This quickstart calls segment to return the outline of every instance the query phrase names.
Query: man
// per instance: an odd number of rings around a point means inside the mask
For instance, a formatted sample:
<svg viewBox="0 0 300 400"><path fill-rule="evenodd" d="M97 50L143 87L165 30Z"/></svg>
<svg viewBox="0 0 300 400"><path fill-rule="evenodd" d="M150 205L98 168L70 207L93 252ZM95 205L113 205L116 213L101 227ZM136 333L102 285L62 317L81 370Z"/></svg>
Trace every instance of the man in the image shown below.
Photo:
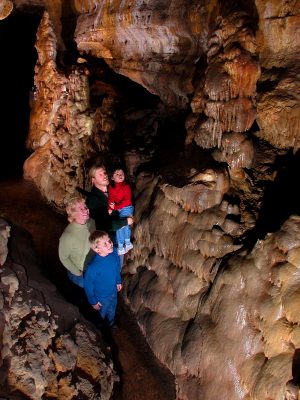
<svg viewBox="0 0 300 400"><path fill-rule="evenodd" d="M124 226L133 224L133 217L128 217L120 218L118 211L113 211L112 214L109 214L108 209L108 189L109 181L106 169L103 165L99 166L96 165L91 167L89 174L92 184L92 188L90 193L88 193L86 203L88 208L90 212L91 217L95 220L97 230L102 230L114 235L116 231Z"/></svg>
<svg viewBox="0 0 300 400"><path fill-rule="evenodd" d="M95 231L95 221L89 218L89 211L83 198L79 197L72 198L66 208L69 224L65 229L59 240L59 258L68 271L68 276L71 281L82 288L84 287L83 276L84 268L94 255L93 251L90 249L89 238L90 234Z"/></svg>

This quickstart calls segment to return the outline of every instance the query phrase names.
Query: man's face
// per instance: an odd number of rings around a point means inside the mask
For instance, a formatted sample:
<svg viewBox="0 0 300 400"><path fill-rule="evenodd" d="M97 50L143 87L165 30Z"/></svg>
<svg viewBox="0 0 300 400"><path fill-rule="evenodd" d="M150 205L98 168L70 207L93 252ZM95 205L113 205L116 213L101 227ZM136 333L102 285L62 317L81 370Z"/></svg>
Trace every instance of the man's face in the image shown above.
<svg viewBox="0 0 300 400"><path fill-rule="evenodd" d="M117 169L114 173L112 177L112 179L113 179L115 183L120 183L124 181L125 177L124 173L122 169Z"/></svg>
<svg viewBox="0 0 300 400"><path fill-rule="evenodd" d="M108 186L109 182L108 176L106 171L104 168L100 168L96 170L95 173L94 177L92 179L92 184L96 186L97 187L101 187Z"/></svg>
<svg viewBox="0 0 300 400"><path fill-rule="evenodd" d="M96 244L93 248L95 252L99 254L100 256L104 257L113 252L113 244L109 236L107 235L99 239L98 239Z"/></svg>
<svg viewBox="0 0 300 400"><path fill-rule="evenodd" d="M75 203L73 215L74 219L75 222L81 224L85 224L89 218L89 210L86 205L84 201L80 202L79 201L76 205Z"/></svg>

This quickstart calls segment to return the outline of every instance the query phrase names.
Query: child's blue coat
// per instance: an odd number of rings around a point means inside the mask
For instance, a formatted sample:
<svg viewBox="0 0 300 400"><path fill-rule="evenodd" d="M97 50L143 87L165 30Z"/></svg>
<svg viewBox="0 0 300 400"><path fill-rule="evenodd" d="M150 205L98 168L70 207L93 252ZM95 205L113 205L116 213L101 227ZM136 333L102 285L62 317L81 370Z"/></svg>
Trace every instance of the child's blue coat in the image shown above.
<svg viewBox="0 0 300 400"><path fill-rule="evenodd" d="M120 263L119 256L114 248L114 251L105 257L100 256L96 254L92 261L88 265L87 269L84 276L84 287L88 300L91 305L94 305L98 302L100 302L110 297L115 293L117 293L117 284L121 284L120 268Z"/></svg>

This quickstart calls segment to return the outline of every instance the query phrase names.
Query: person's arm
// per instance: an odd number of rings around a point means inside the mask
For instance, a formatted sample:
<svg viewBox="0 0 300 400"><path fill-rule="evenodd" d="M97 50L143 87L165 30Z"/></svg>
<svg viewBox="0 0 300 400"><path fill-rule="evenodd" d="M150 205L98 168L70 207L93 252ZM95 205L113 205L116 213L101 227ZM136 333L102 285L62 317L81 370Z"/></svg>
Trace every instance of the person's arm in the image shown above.
<svg viewBox="0 0 300 400"><path fill-rule="evenodd" d="M114 210L114 207L115 201L113 189L109 186L108 191L108 210L110 213L110 210Z"/></svg>
<svg viewBox="0 0 300 400"><path fill-rule="evenodd" d="M89 266L88 266L87 270L84 276L84 286L85 292L89 302L92 306L95 306L98 302L98 301L94 294L94 284L96 279L96 275L95 270L91 265Z"/></svg>
<svg viewBox="0 0 300 400"><path fill-rule="evenodd" d="M59 258L61 262L64 266L66 268L72 273L77 276L83 275L82 274L82 270L80 270L78 266L72 261L71 256L72 242L69 237L68 235L62 235L59 241L59 247L58 251L59 255Z"/></svg>

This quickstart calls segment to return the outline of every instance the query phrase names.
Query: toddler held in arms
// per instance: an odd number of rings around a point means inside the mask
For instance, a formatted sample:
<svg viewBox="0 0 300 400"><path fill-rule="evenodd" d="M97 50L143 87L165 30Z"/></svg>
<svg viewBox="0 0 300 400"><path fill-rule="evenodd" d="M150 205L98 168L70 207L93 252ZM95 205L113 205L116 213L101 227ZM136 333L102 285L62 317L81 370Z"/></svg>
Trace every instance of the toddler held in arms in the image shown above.
<svg viewBox="0 0 300 400"><path fill-rule="evenodd" d="M112 175L110 184L108 190L108 211L110 214L114 210L118 211L120 217L133 217L134 208L132 205L132 200L131 189L129 184L125 182L125 174L122 168L115 168ZM118 249L118 254L122 255L126 253L133 248L133 246L130 239L131 235L131 230L129 224L116 231L116 238Z"/></svg>

